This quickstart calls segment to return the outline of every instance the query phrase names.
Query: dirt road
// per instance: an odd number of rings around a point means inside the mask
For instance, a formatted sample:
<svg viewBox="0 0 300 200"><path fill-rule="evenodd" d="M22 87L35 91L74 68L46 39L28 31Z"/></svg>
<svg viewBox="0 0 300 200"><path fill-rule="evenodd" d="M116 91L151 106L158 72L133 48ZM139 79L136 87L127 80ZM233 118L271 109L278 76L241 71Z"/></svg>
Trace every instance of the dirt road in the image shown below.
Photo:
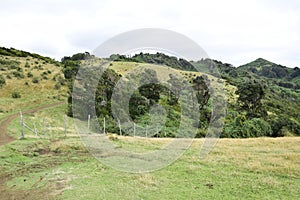
<svg viewBox="0 0 300 200"><path fill-rule="evenodd" d="M11 121L17 117L19 117L19 113L15 113L17 114L13 114L5 118L0 124L0 146L3 145L7 144L15 140L16 139L8 135L6 131L7 127ZM58 105L64 104L66 102L57 102L55 103L54 103L46 105L31 109L25 111L21 111L24 113L22 114L27 114L36 112L44 109L54 107Z"/></svg>

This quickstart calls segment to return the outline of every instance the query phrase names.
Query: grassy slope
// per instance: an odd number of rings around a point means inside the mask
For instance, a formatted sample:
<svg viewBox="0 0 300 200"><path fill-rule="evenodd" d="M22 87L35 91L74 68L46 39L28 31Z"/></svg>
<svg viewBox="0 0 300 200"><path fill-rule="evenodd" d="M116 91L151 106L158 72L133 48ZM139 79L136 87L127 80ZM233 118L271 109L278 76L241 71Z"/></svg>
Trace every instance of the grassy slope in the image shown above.
<svg viewBox="0 0 300 200"><path fill-rule="evenodd" d="M54 87L57 82L58 81L52 80L54 76L62 76L61 68L56 66L52 64L47 63L39 59L30 57L20 57L0 56L0 60L11 61L17 61L21 64L17 65L23 70L24 78L19 79L13 76L12 72L17 70L11 70L7 69L4 71L1 70L0 73L4 76L6 80L6 84L0 89L0 118L1 118L11 113L18 112L18 111L33 107L37 107L39 105L47 104L60 100L66 100L67 88L68 87L64 86L57 90ZM41 73L49 71L48 70L52 73L47 75L48 80L42 79ZM21 98L12 98L12 92L17 92L21 94ZM39 83L32 83L33 78L34 77L39 77ZM27 77L27 72L31 72L34 76L32 77ZM29 63L30 67L25 67L25 63ZM12 79L6 78L8 74ZM40 64L41 68L37 68ZM24 85L27 81L28 85Z"/></svg>

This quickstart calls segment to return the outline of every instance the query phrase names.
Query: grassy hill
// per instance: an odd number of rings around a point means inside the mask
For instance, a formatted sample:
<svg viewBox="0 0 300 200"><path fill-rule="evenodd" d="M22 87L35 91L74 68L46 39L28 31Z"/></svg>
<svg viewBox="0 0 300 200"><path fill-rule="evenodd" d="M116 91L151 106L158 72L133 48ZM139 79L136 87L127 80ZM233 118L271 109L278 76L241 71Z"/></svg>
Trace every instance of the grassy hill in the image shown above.
<svg viewBox="0 0 300 200"><path fill-rule="evenodd" d="M62 100L66 100L67 94L67 87L65 83L64 75L61 70L61 65L57 62L48 58L43 57L36 54L27 53L19 54L17 53L22 51L13 50L14 54L9 51L6 54L2 47L0 50L0 79L4 80L0 86L0 117L21 110L31 107L36 107L39 105Z"/></svg>

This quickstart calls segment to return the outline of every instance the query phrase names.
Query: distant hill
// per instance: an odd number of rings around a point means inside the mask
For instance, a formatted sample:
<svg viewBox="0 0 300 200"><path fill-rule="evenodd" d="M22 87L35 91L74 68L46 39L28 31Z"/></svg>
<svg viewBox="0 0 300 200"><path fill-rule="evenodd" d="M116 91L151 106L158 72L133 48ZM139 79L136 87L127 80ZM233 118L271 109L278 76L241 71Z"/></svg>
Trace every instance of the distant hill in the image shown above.
<svg viewBox="0 0 300 200"><path fill-rule="evenodd" d="M244 65L243 65L237 68L243 70L244 70L260 76L272 79L277 80L279 85L280 84L284 87L288 87L293 88L291 87L296 87L296 85L300 85L300 70L298 67L292 68L288 68L288 67L273 63L262 58L259 58L254 61Z"/></svg>

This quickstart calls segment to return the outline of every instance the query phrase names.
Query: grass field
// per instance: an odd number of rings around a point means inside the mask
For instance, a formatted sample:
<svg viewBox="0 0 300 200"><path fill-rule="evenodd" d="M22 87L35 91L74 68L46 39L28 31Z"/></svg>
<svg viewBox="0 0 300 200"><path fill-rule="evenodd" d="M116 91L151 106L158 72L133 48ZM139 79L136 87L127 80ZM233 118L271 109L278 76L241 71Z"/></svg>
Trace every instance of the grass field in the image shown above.
<svg viewBox="0 0 300 200"><path fill-rule="evenodd" d="M26 140L17 140L5 146L0 146L0 168L1 174L0 199L12 198L21 199L153 199L300 199L300 193L300 148L299 144L300 138L295 137L273 138L238 139L220 139L213 151L204 159L199 159L200 148L205 139L198 139L194 141L189 149L174 163L162 169L149 173L143 173L139 174L120 172L104 165L92 156L86 149L72 127L72 120L68 118L68 134L65 139L62 129L61 113L66 109L66 104L39 112L25 117L31 124L34 120L38 121L46 115L52 118L52 126L57 128L53 132L53 139L34 138L33 133L25 132ZM156 148L160 144L155 140L144 140L128 137L119 137L112 142L121 147L119 148L141 150ZM18 137L18 119L15 119L8 128L10 134Z"/></svg>

